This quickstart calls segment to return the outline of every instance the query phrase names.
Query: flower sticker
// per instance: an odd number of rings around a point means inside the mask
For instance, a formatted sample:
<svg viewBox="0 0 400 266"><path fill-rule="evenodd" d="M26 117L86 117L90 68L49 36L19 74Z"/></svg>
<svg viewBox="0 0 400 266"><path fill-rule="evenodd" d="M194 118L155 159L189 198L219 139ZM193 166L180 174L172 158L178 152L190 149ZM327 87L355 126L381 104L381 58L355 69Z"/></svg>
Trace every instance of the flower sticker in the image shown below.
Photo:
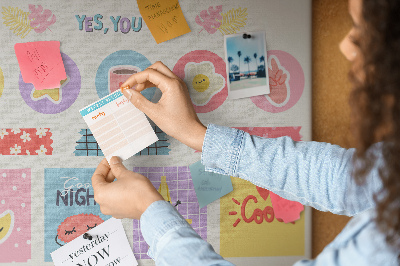
<svg viewBox="0 0 400 266"><path fill-rule="evenodd" d="M40 128L38 129L37 130L36 135L40 136L39 137L39 138L43 138L41 137L46 136L47 129L45 128Z"/></svg>
<svg viewBox="0 0 400 266"><path fill-rule="evenodd" d="M202 106L206 105L210 101L212 97L223 89L225 85L225 80L222 75L215 72L214 66L210 61L206 61L199 63L195 63L191 62L185 65L185 81L188 86L189 92L192 100L195 105Z"/></svg>
<svg viewBox="0 0 400 266"><path fill-rule="evenodd" d="M0 132L0 138L3 139L5 135L9 135L9 133L5 130L7 129L1 129Z"/></svg>
<svg viewBox="0 0 400 266"><path fill-rule="evenodd" d="M45 155L47 151L47 149L43 146L45 145L41 145L38 151L37 149L36 152L38 155Z"/></svg>
<svg viewBox="0 0 400 266"><path fill-rule="evenodd" d="M21 153L21 146L18 146L16 143L14 147L10 147L10 155L19 155L17 154Z"/></svg>
<svg viewBox="0 0 400 266"><path fill-rule="evenodd" d="M30 141L31 140L30 135L30 134L24 131L23 130L23 134L19 137L24 141L22 142Z"/></svg>
<svg viewBox="0 0 400 266"><path fill-rule="evenodd" d="M15 128L11 129L11 132L15 133L13 134L18 134L22 131L18 128Z"/></svg>

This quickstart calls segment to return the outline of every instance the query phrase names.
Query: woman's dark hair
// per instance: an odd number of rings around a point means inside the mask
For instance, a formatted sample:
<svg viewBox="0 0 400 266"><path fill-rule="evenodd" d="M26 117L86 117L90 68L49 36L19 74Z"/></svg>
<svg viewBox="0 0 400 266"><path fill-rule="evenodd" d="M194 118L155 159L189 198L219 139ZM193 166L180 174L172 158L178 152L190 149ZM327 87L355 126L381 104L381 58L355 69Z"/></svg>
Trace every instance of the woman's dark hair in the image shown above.
<svg viewBox="0 0 400 266"><path fill-rule="evenodd" d="M355 120L353 126L357 143L357 149L355 160L362 163L355 168L354 176L357 182L361 184L374 165L376 158L366 151L377 141L383 141L383 149L382 156L385 166L378 170L383 186L382 190L374 196L377 212L376 221L380 230L386 237L387 243L397 250L400 250L400 0L362 0L362 22L360 26L360 35L355 39L355 43L360 49L362 61L359 65L354 65L350 75L354 89L351 95L350 101Z"/></svg>

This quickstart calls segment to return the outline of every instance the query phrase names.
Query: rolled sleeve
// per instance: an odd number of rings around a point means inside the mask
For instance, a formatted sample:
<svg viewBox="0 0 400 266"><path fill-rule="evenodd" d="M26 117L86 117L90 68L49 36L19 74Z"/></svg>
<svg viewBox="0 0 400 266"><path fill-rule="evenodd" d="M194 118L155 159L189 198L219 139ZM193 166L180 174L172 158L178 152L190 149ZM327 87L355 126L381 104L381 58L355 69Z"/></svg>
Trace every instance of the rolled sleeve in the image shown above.
<svg viewBox="0 0 400 266"><path fill-rule="evenodd" d="M244 132L233 128L224 127L210 124L207 128L202 150L202 164L206 166L206 171L210 171L225 175L237 176L237 170L239 165L239 161L243 145Z"/></svg>

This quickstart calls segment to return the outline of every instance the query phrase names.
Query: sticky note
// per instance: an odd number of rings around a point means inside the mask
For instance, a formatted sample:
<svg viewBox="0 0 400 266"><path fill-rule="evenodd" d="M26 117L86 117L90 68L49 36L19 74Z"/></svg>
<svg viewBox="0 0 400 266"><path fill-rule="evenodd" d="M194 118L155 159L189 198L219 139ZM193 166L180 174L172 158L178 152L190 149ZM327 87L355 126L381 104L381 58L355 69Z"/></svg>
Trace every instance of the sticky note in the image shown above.
<svg viewBox="0 0 400 266"><path fill-rule="evenodd" d="M56 266L96 265L138 265L138 264L130 246L121 221L120 219L111 218L106 221L96 226L92 230L87 231L88 237L79 236L62 247L51 253L52 260Z"/></svg>
<svg viewBox="0 0 400 266"><path fill-rule="evenodd" d="M130 157L157 141L158 139L144 113L137 109L120 91L116 91L92 104L80 110L80 113L87 124L106 158L109 162L112 156L117 156L124 160Z"/></svg>
<svg viewBox="0 0 400 266"><path fill-rule="evenodd" d="M157 43L158 44L165 41L169 40L187 33L191 32L189 27L183 14L178 0L137 0L139 10L145 22Z"/></svg>
<svg viewBox="0 0 400 266"><path fill-rule="evenodd" d="M40 42L16 43L14 46L16 56L20 67L22 78L25 83L32 83L37 90L60 88L60 81L67 79L65 70L60 51L60 41L38 41Z"/></svg>
<svg viewBox="0 0 400 266"><path fill-rule="evenodd" d="M292 222L297 220L300 219L300 213L304 210L304 206L301 203L287 200L279 196L274 193L270 192L271 203L273 207L274 211L275 217L281 219L286 223Z"/></svg>
<svg viewBox="0 0 400 266"><path fill-rule="evenodd" d="M201 208L223 196L227 194L233 190L232 182L229 176L226 176L215 173L205 171L205 167L199 161L189 166L196 194L199 204L200 208Z"/></svg>

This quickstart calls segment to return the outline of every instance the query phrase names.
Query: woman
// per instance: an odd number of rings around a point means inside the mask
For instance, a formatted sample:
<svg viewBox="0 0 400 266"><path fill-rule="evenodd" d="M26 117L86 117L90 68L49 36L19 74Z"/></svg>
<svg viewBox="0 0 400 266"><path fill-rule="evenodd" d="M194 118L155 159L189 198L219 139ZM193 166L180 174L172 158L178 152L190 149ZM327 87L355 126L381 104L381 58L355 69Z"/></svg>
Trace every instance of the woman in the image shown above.
<svg viewBox="0 0 400 266"><path fill-rule="evenodd" d="M314 260L299 261L295 265L398 265L400 245L400 140L400 54L400 0L369 1L350 0L349 9L353 22L353 27L340 45L341 51L352 64L351 78L354 86L351 101L353 109L354 131L358 144L357 149L345 149L325 143L307 142L294 142L289 138L265 139L251 136L239 130L211 125L204 127L199 120L193 108L185 84L160 62L129 78L123 85L137 88L123 90L124 95L138 108L148 115L164 132L196 150L202 150L202 162L208 170L245 179L270 190L287 199L297 201L320 210L352 216L356 215L331 244ZM212 250L212 246L201 239L169 203L165 202L147 178L126 169L118 158L113 157L110 166L104 159L98 167L92 178L96 202L100 204L102 212L118 218L128 217L141 220L142 235L150 246L149 255L155 259L157 264L176 265L207 265L212 264L231 265ZM163 93L159 102L155 104L146 100L139 92L153 86L159 87ZM119 181L111 183L116 177Z"/></svg>

